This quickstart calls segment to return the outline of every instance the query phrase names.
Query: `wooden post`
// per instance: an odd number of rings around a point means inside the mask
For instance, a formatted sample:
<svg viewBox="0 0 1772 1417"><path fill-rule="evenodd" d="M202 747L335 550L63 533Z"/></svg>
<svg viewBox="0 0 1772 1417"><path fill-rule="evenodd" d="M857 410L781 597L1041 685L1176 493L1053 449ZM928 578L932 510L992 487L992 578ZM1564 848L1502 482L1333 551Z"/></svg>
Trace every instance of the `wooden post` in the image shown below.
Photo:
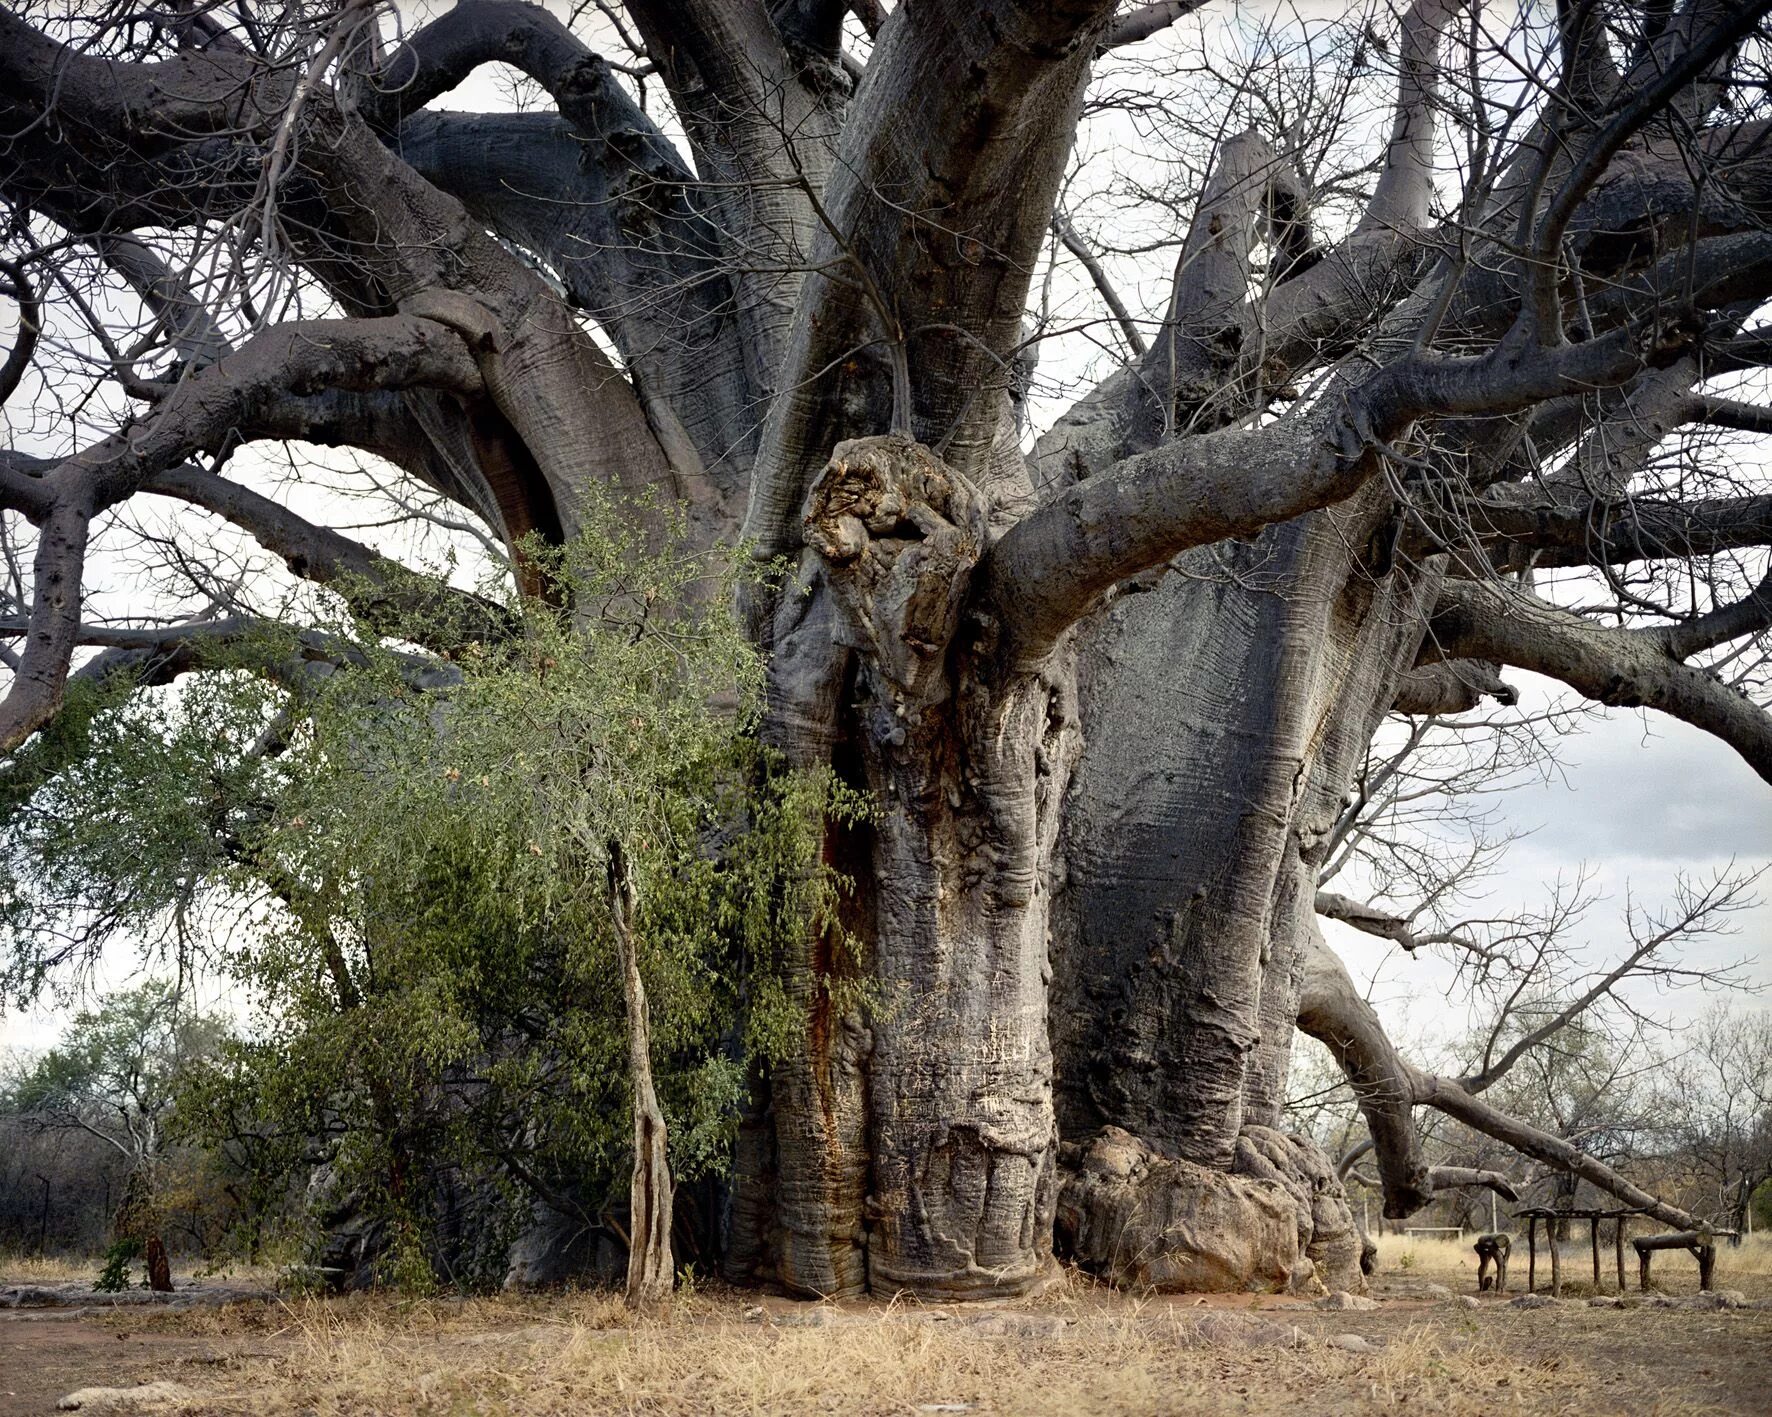
<svg viewBox="0 0 1772 1417"><path fill-rule="evenodd" d="M1700 1292L1711 1290L1716 1253L1714 1243L1707 1236L1694 1248L1699 1264Z"/></svg>
<svg viewBox="0 0 1772 1417"><path fill-rule="evenodd" d="M1535 1292L1536 1254L1536 1239L1537 1215L1530 1215L1528 1221L1529 1267L1528 1272L1528 1293Z"/></svg>
<svg viewBox="0 0 1772 1417"><path fill-rule="evenodd" d="M1624 1237L1626 1217L1621 1215L1617 1217L1615 1233L1615 1250L1618 1291L1621 1296L1625 1292L1626 1280Z"/></svg>
<svg viewBox="0 0 1772 1417"><path fill-rule="evenodd" d="M1639 1259L1639 1287L1641 1292L1647 1292L1650 1286L1652 1250L1643 1246L1639 1242L1637 1246Z"/></svg>
<svg viewBox="0 0 1772 1417"><path fill-rule="evenodd" d="M1550 1294L1554 1297L1560 1297L1561 1284L1559 1247L1556 1235L1556 1223L1554 1219L1547 1224L1551 1270Z"/></svg>
<svg viewBox="0 0 1772 1417"><path fill-rule="evenodd" d="M1595 1294L1599 1293L1601 1284L1601 1269L1599 1235L1599 1217L1595 1215L1590 1217L1590 1241L1592 1256L1593 1284Z"/></svg>

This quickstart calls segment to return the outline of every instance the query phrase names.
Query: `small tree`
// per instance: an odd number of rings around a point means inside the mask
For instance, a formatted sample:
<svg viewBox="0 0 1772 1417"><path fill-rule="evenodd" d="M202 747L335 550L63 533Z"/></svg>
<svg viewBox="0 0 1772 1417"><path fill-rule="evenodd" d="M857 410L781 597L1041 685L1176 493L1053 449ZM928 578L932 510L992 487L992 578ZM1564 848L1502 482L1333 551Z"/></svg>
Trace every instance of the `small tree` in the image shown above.
<svg viewBox="0 0 1772 1417"><path fill-rule="evenodd" d="M727 558L652 547L614 504L585 507L586 532L559 551L530 546L523 577L534 593L508 608L508 636L476 642L417 684L408 647L427 627L345 617L329 630L326 671L274 686L251 674L213 680L170 707L119 706L95 718L92 770L70 774L59 790L109 828L69 833L64 813L33 812L13 836L35 901L52 873L62 913L80 913L119 859L118 834L146 835L141 859L157 871L176 859L189 875L181 910L230 918L228 964L266 1016L257 1036L232 1042L191 1088L196 1126L215 1144L247 1137L271 1165L317 1160L393 1224L395 1247L412 1256L440 1177L453 1174L621 1228L603 1205L586 1212L578 1193L628 1151L612 1118L632 1116L628 1296L639 1305L662 1299L671 1287L672 1171L717 1171L729 1156L744 1084L742 1056L769 1057L796 1016L772 969L778 932L812 925L836 938L834 874L817 864L825 810L852 811L819 776L783 772L754 740L761 665L729 613L734 591ZM242 652L264 659L300 659L300 646L272 636ZM164 914L169 892L146 882L135 894ZM207 791L185 792L196 758L207 759Z"/></svg>
<svg viewBox="0 0 1772 1417"><path fill-rule="evenodd" d="M127 1260L146 1247L150 1256L150 1279L156 1288L171 1288L153 1256L164 1251L159 1232L157 1173L164 1156L170 1122L182 1073L218 1045L223 1025L186 1007L177 988L163 982L152 981L109 997L95 1009L79 1013L57 1045L21 1073L10 1087L9 1105L38 1129L79 1130L115 1148L127 1166L124 1195L113 1222L115 1244L106 1275L118 1287L125 1281Z"/></svg>

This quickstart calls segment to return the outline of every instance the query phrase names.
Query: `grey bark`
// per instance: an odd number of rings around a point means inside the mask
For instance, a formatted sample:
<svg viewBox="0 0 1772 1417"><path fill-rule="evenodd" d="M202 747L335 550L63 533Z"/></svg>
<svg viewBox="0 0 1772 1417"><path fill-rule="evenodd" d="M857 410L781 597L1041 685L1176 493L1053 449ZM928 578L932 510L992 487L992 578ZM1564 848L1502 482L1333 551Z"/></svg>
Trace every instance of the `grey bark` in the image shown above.
<svg viewBox="0 0 1772 1417"><path fill-rule="evenodd" d="M1692 393L1708 341L1751 360L1741 309L1772 289L1772 172L1762 123L1712 123L1729 54L1767 7L1696 0L1620 76L1578 28L1546 116L1455 221L1433 221L1436 74L1458 5L1418 0L1403 18L1396 111L1371 201L1348 239L1321 250L1294 164L1253 130L1221 146L1153 342L1023 458L1012 408L1027 300L1094 59L1196 8L1086 0L863 6L874 48L858 84L841 51L842 4L714 0L626 7L690 146L681 156L602 60L541 9L500 0L464 0L382 64L318 85L219 43L146 65L82 56L0 11L0 188L94 246L172 321L187 373L135 427L46 471L0 460L0 502L40 527L35 598L0 737L15 746L56 714L74 645L106 635L80 618L84 546L93 515L138 490L185 498L230 517L317 581L374 570L354 547L182 462L304 430L389 452L508 537L569 535L577 496L597 482L687 503L698 542L729 539L740 514L757 555L794 565L746 608L771 667L765 736L797 765L835 769L879 803L873 821L830 831L826 854L863 883L846 907L859 958L826 937L791 941L781 966L805 1028L745 1120L733 1204L732 1266L801 1293L1013 1294L1035 1285L1051 1259L1056 1215L1071 1254L1123 1280L1287 1282L1347 1273L1359 1250L1343 1192L1319 1152L1276 1131L1295 1023L1328 1040L1353 1079L1378 1147L1388 1213L1405 1214L1441 1185L1497 1183L1424 1165L1411 1108L1432 1104L1620 1195L1642 1195L1580 1152L1497 1114L1461 1084L1415 1074L1323 961L1320 907L1402 940L1392 923L1324 899L1316 880L1365 746L1386 711L1453 712L1507 692L1496 665L1552 672L1601 702L1650 702L1722 736L1772 778L1767 716L1685 661L1772 622L1772 588L1656 633L1605 630L1498 580L1529 557L1598 565L1765 542L1759 498L1663 510L1630 502L1630 483L1667 429L1689 419L1763 429L1762 414ZM324 327L282 325L225 352L121 231L184 230L239 209L259 213L347 316ZM634 1294L669 1287L669 1179L647 1057L643 990L632 935L623 937L635 1087ZM495 118L417 110L491 59L513 62L550 92L556 112ZM221 627L111 643L97 667L158 682L199 664ZM632 920L631 883L616 882L617 928ZM1189 1236L1180 1216L1224 1204ZM619 365L577 324L594 318Z"/></svg>

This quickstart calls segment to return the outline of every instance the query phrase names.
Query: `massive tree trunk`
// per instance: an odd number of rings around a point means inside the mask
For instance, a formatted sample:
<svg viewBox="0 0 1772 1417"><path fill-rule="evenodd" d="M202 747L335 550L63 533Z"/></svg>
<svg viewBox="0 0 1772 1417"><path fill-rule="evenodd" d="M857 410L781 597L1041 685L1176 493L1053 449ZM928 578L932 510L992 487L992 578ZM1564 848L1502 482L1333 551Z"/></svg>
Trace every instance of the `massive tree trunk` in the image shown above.
<svg viewBox="0 0 1772 1417"><path fill-rule="evenodd" d="M1250 1129L1279 1127L1306 940L1315 926L1316 877L1349 782L1419 640L1419 601L1434 579L1380 565L1386 516L1369 497L1271 530L1250 544L1192 554L1155 587L1117 599L1086 652L1080 698L1084 747L1064 820L1064 885L1055 919L1053 1029L1060 1122L1066 1137L1083 1137L1104 1126L1120 1127L1171 1154L1218 1170L1245 1170ZM1337 1185L1323 1199L1334 1232L1352 1226ZM1358 1283L1343 1265L1336 1282Z"/></svg>
<svg viewBox="0 0 1772 1417"><path fill-rule="evenodd" d="M1291 131L1226 136L1200 189L1156 332L1025 457L1017 425L1031 293L1096 58L1198 7L906 0L879 26L864 68L843 53L843 4L630 0L624 11L691 149L685 157L607 64L550 14L509 0L466 0L369 67L291 72L228 30L140 64L86 56L0 11L0 191L102 251L164 307L167 272L141 268L116 232L205 229L216 199L244 211L327 291L343 318L268 325L237 344L177 322L181 369L129 430L55 461L0 454L0 506L38 526L37 570L0 736L9 747L55 721L79 643L109 649L78 672L90 682L169 682L237 634L219 623L129 633L81 624L80 589L92 519L140 492L181 498L230 518L313 580L386 583L369 550L186 462L256 439L315 438L384 453L507 539L569 536L587 488L664 494L702 545L733 539L792 570L747 593L746 623L770 661L765 737L795 765L837 772L876 804L867 821L828 829L826 858L858 883L839 931L789 942L780 966L804 1028L757 1086L736 1157L728 1268L803 1294L1005 1295L1036 1286L1060 1247L1118 1281L1172 1287L1358 1286L1358 1237L1333 1167L1280 1124L1294 1026L1322 1037L1342 1061L1372 1128L1390 1215L1419 1208L1438 1185L1495 1183L1425 1165L1412 1111L1432 1105L1617 1193L1644 1196L1603 1166L1405 1063L1329 962L1316 923L1318 878L1368 742L1399 695L1456 713L1500 687L1495 665L1531 665L1606 703L1651 703L1717 733L1772 779L1772 719L1687 659L1766 628L1771 597L1756 594L1653 631L1618 630L1533 598L1519 569L1698 556L1772 541L1764 498L1633 503L1631 485L1668 429L1693 420L1772 425L1692 392L1708 371L1768 363L1765 333L1732 339L1772 284L1763 119L1709 126L1735 49L1767 8L1694 0L1646 30L1625 74L1589 28L1601 6L1559 7L1562 70L1537 125L1474 176L1461 211L1435 212L1437 76L1459 0L1414 0L1398 34L1395 115L1362 216L1334 241L1318 231ZM635 1048L634 1293L669 1285L669 1168L645 1049L645 1001L630 940L622 952ZM492 60L512 62L553 97L555 114L460 115L420 109ZM436 585L426 593L485 624L485 606ZM356 53L337 31L316 52Z"/></svg>
<svg viewBox="0 0 1772 1417"><path fill-rule="evenodd" d="M1057 1162L1047 1035L1046 880L1074 727L1065 684L1048 672L998 677L979 625L961 615L985 535L984 506L952 468L906 436L841 443L808 494L800 591L783 596L775 636L771 733L796 761L841 764L873 795L878 811L839 848L862 884L849 910L864 950L865 1001L833 995L844 968L826 946L790 963L809 1014L805 1056L778 1067L774 1081L781 1246L777 1277L799 1292L851 1294L867 1287L953 1297L1022 1291L1038 1279L1049 1257Z"/></svg>

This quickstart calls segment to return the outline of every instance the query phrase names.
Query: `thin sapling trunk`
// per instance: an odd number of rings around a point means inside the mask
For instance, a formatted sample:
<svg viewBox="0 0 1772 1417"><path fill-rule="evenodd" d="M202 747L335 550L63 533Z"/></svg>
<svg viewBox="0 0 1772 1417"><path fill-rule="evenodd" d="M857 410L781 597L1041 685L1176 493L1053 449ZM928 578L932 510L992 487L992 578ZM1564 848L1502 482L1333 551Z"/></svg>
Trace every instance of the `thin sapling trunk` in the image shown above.
<svg viewBox="0 0 1772 1417"><path fill-rule="evenodd" d="M639 967L636 929L637 895L628 858L617 844L610 851L610 905L623 974L634 1124L634 1154L631 1187L630 1249L625 1300L632 1308L650 1307L667 1301L673 1289L673 1266L670 1235L673 1200L673 1184L667 1159L667 1128L654 1085L649 1038L649 1007Z"/></svg>

